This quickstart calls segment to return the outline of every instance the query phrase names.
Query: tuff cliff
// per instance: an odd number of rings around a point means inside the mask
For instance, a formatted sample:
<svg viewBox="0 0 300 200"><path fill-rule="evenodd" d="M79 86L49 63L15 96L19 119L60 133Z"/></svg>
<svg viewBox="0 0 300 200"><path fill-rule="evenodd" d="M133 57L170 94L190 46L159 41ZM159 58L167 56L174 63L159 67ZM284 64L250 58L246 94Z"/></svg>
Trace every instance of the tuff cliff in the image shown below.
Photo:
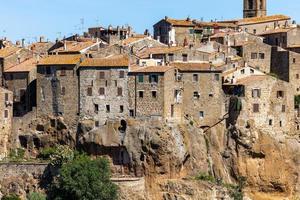
<svg viewBox="0 0 300 200"><path fill-rule="evenodd" d="M266 133L259 130L249 121L247 128L239 129L233 126L226 128L223 122L213 127L204 129L199 128L194 120L186 119L183 124L165 123L158 120L130 120L118 122L113 121L108 123L102 130L93 131L93 122L88 120L81 122L76 133L69 130L64 124L63 119L52 119L48 122L36 123L35 128L40 129L27 134L33 144L29 149L29 155L34 156L43 147L57 142L67 144L84 150L94 156L108 156L111 160L113 173L115 178L137 178L137 180L130 179L119 184L121 189L120 199L160 199L167 200L180 199L184 200L195 199L234 199L234 191L231 186L239 185L242 176L246 179L243 190L245 199L265 200L270 199L297 199L300 195L300 180L299 176L300 168L300 136L289 136ZM0 180L1 190L5 194L11 186L10 182L16 184L21 193L26 193L26 188L33 186L16 181L12 171L11 178L6 173L6 169L4 165L0 173L0 177L5 175L5 182ZM39 188L39 181L32 181L36 179L43 179L43 176L33 173L31 182L34 187ZM204 174L213 179L199 179L199 174ZM27 172L23 177L28 177L31 172ZM34 147L35 141L39 141L37 146Z"/></svg>

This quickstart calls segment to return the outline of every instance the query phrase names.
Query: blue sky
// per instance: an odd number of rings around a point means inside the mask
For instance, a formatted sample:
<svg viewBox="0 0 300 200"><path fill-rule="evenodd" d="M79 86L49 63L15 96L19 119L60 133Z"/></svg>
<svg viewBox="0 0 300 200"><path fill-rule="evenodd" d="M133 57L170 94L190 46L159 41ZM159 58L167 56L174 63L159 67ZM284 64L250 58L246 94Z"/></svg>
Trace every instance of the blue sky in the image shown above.
<svg viewBox="0 0 300 200"><path fill-rule="evenodd" d="M109 24L116 25L123 25L128 24L132 25L137 32L143 32L147 27L152 33L152 25L165 16L176 18L185 18L189 16L194 19L203 19L208 21L212 19L216 19L220 20L225 19L242 18L242 6L243 0L169 0L4 0L1 2L0 23L0 37L5 36L12 40L18 40L24 37L27 41L35 41L41 34L53 41L56 38L82 32L81 19L84 19L84 29L92 26L99 25L108 26ZM300 22L300 5L299 0L268 0L268 14L285 14L290 16L298 22Z"/></svg>

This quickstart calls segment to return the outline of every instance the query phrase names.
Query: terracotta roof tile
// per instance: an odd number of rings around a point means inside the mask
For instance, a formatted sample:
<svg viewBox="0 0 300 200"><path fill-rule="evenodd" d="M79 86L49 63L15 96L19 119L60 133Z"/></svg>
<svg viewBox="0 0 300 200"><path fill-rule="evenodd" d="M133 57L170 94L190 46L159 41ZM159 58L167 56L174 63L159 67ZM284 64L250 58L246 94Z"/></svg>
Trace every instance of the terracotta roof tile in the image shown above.
<svg viewBox="0 0 300 200"><path fill-rule="evenodd" d="M146 67L136 67L133 71L132 69L131 73L164 73L171 69L175 68L171 66L148 66Z"/></svg>
<svg viewBox="0 0 300 200"><path fill-rule="evenodd" d="M0 57L3 58L7 57L15 53L22 48L14 46L8 46L10 47L6 47L2 49L0 49Z"/></svg>
<svg viewBox="0 0 300 200"><path fill-rule="evenodd" d="M169 18L167 19L166 20L166 21L174 26L187 26L194 27L195 25L193 22L193 21L185 19L182 20L178 19L173 19Z"/></svg>
<svg viewBox="0 0 300 200"><path fill-rule="evenodd" d="M130 37L121 41L121 44L125 46L130 45L130 44L141 40L148 37L149 36L143 35L138 35L136 36Z"/></svg>
<svg viewBox="0 0 300 200"><path fill-rule="evenodd" d="M214 68L216 67L214 66L209 63L192 63L176 62L172 62L174 63L170 63L170 65L175 67L182 71L221 71Z"/></svg>
<svg viewBox="0 0 300 200"><path fill-rule="evenodd" d="M39 65L75 65L79 63L82 56L83 55L52 55L47 57L46 57L41 60L38 64Z"/></svg>
<svg viewBox="0 0 300 200"><path fill-rule="evenodd" d="M260 81L271 77L272 76L264 75L250 75L250 76L243 78L237 80L236 84L249 84L251 83Z"/></svg>
<svg viewBox="0 0 300 200"><path fill-rule="evenodd" d="M257 17L247 18L243 18L245 19L238 20L238 24L241 25L246 25L251 24L262 23L276 21L286 20L290 20L290 17L289 16L281 15L272 15L270 16Z"/></svg>
<svg viewBox="0 0 300 200"><path fill-rule="evenodd" d="M36 68L37 63L36 59L32 58L30 59L29 59L17 65L13 66L9 68L4 71L5 73L20 72L29 72L35 68Z"/></svg>
<svg viewBox="0 0 300 200"><path fill-rule="evenodd" d="M94 45L96 45L96 42L92 41L85 41L81 42L75 41L65 41L66 45L66 50L64 44L63 46L58 48L51 51L51 53L60 52L79 52L83 50L93 46Z"/></svg>
<svg viewBox="0 0 300 200"><path fill-rule="evenodd" d="M266 35L270 34L283 33L289 32L291 30L295 28L276 28L278 29L273 29L267 30L261 33L260 35Z"/></svg>
<svg viewBox="0 0 300 200"><path fill-rule="evenodd" d="M82 63L79 65L82 67L122 67L126 66L126 68L129 64L129 60L127 56L119 55L115 56L113 56L105 58L88 58L84 59Z"/></svg>
<svg viewBox="0 0 300 200"><path fill-rule="evenodd" d="M151 54L166 54L175 52L181 50L186 49L183 47L179 47L175 46L177 47L170 46L172 47L165 46L167 47L156 47L148 48L138 53L138 56L142 58L146 58Z"/></svg>

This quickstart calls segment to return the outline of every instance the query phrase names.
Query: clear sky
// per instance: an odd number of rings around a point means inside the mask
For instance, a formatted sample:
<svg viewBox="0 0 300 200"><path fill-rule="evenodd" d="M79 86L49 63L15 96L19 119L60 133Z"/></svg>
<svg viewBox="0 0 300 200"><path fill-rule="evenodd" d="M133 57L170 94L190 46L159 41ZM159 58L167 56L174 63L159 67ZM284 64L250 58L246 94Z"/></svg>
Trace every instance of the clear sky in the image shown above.
<svg viewBox="0 0 300 200"><path fill-rule="evenodd" d="M243 0L147 0L2 0L1 4L0 19L0 37L5 36L12 40L18 40L24 37L27 42L36 40L40 35L44 35L48 39L53 40L58 37L68 36L75 33L83 33L81 22L83 21L84 31L89 27L98 25L107 26L111 24L115 26L128 24L132 26L136 32L142 33L145 29L149 29L152 34L152 25L165 16L176 18L185 18L189 16L194 19L203 19L207 21L214 19L218 20L240 18L242 17L242 9ZM268 10L268 14L283 14L288 15L300 23L300 4L299 0L267 0Z"/></svg>

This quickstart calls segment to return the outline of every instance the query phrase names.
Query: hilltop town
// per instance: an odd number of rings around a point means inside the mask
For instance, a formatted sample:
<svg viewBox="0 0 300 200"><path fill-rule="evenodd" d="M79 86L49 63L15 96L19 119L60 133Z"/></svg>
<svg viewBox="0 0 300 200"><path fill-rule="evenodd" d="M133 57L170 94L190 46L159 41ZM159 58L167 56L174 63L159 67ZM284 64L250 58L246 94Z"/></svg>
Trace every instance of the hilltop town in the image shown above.
<svg viewBox="0 0 300 200"><path fill-rule="evenodd" d="M192 176L201 171L231 184L239 183L239 177L247 177L246 192L247 199L291 199L300 196L299 156L300 146L300 26L287 15L267 15L267 0L244 0L244 16L240 19L208 22L190 18L176 19L166 16L153 25L153 35L148 29L142 34L136 33L133 27L127 26L92 27L80 35L75 35L54 41L47 41L41 36L38 42L26 45L24 40L13 43L7 38L0 39L0 185L2 194L13 192L26 196L26 190L44 190L37 184L44 169L37 159L42 150L59 144L82 150L95 157L100 156L107 157L110 161L114 181L121 187L123 199L233 199L222 186L212 183L195 183L183 179ZM11 153L24 150L23 160L17 166L11 163Z"/></svg>

